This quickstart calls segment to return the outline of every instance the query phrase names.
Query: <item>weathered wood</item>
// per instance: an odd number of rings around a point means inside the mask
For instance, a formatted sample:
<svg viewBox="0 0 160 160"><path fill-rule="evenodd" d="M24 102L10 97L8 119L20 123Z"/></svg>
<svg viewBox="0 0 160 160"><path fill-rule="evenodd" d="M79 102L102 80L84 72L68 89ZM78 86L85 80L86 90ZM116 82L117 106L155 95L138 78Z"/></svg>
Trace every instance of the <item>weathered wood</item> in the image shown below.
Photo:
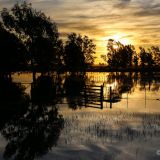
<svg viewBox="0 0 160 160"><path fill-rule="evenodd" d="M112 108L112 101L111 103L112 97L112 87L110 87L110 108Z"/></svg>
<svg viewBox="0 0 160 160"><path fill-rule="evenodd" d="M93 104L95 109L95 107L97 108L101 108L102 110L103 106L103 85L101 86L86 85L84 88L84 95L85 105L86 107L91 106L93 107Z"/></svg>
<svg viewBox="0 0 160 160"><path fill-rule="evenodd" d="M103 86L101 86L100 99L101 105L102 110L103 108Z"/></svg>

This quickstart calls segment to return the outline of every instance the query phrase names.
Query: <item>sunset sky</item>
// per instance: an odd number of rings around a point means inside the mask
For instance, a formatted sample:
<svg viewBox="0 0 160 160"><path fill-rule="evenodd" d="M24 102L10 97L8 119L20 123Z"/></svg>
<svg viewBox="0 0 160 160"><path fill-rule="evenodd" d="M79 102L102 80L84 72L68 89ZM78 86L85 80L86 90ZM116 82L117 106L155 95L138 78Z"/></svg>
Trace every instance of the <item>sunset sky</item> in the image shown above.
<svg viewBox="0 0 160 160"><path fill-rule="evenodd" d="M131 43L136 46L141 46L160 45L160 0L29 0L26 2L31 2L33 7L44 12L54 20L58 25L59 31L64 38L68 33L73 32L79 33L83 35L87 35L94 40L97 46L97 56L99 56L106 53L106 45L108 39L113 38L125 44ZM4 7L10 7L14 5L19 0L0 0L0 10ZM97 59L97 63L101 60Z"/></svg>

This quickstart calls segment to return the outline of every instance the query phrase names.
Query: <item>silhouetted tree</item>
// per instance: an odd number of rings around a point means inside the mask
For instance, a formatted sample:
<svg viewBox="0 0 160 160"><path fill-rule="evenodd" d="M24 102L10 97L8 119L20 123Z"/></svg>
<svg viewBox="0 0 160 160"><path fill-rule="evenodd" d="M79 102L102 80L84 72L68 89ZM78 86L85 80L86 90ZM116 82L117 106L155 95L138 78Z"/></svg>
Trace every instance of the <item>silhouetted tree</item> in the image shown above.
<svg viewBox="0 0 160 160"><path fill-rule="evenodd" d="M154 61L154 65L159 66L160 66L160 47L156 46L152 46L152 47L148 49L152 56Z"/></svg>
<svg viewBox="0 0 160 160"><path fill-rule="evenodd" d="M148 66L146 67L152 67L154 65L154 61L152 53L148 52L150 51L147 52L145 48L141 47L140 48L140 66L144 67Z"/></svg>
<svg viewBox="0 0 160 160"><path fill-rule="evenodd" d="M90 65L94 63L94 56L96 47L92 40L90 39L86 36L82 37L81 35L78 35L74 33L68 35L68 39L66 43L65 49L65 53L64 58L67 69L72 70L70 71L83 70L88 66L86 65Z"/></svg>
<svg viewBox="0 0 160 160"><path fill-rule="evenodd" d="M52 53L56 52L55 51L55 50L52 45L51 40L50 42L47 38L39 37L30 45L30 53L31 51L33 58L34 56L34 66L39 70L42 72L50 71L51 70L55 68L57 64L56 59L56 55Z"/></svg>
<svg viewBox="0 0 160 160"><path fill-rule="evenodd" d="M102 54L100 57L102 58L104 62L107 62L108 58L107 60L107 55L106 54Z"/></svg>
<svg viewBox="0 0 160 160"><path fill-rule="evenodd" d="M59 65L59 60L57 60L57 53L58 55L60 50L59 48L62 43L59 39L59 36L57 26L53 21L43 13L32 8L31 4L28 4L25 2L21 4L16 4L12 7L11 11L7 10L6 8L2 10L1 16L2 16L3 23L7 29L8 29L12 32L13 32L24 41L30 54L30 61L32 68L33 71L37 65L42 70L56 69L58 63Z"/></svg>
<svg viewBox="0 0 160 160"><path fill-rule="evenodd" d="M121 68L128 67L132 67L133 63L133 59L136 53L135 50L134 46L130 45L123 45L122 43L114 41L115 40L111 39L108 42L107 48L108 50L107 56L108 60L107 61L109 66L112 67L116 68L121 67Z"/></svg>
<svg viewBox="0 0 160 160"><path fill-rule="evenodd" d="M4 28L2 24L0 24L0 53L1 51L0 60L0 68L1 74L7 74L11 72L12 71L22 70L27 66L29 59L28 53L24 44L20 39L15 36L15 34L11 33L7 30Z"/></svg>
<svg viewBox="0 0 160 160"><path fill-rule="evenodd" d="M133 58L133 63L135 68L139 67L138 66L138 64L139 58L137 54L135 54Z"/></svg>

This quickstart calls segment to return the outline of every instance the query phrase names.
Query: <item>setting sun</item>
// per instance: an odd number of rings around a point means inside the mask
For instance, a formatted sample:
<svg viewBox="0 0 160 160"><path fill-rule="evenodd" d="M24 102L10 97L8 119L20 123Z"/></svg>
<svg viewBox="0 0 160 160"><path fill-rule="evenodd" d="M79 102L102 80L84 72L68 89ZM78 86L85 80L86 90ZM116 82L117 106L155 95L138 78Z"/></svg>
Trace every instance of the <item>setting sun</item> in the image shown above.
<svg viewBox="0 0 160 160"><path fill-rule="evenodd" d="M110 36L103 37L102 40L105 45L104 45L102 50L101 48L101 53L106 52L106 44L107 44L109 39L113 39L115 42L119 42L123 44L124 45L135 44L132 42L134 41L128 38L129 35L125 33L116 33L118 34L114 34ZM117 49L118 48L117 44L115 44L113 45L114 49Z"/></svg>
<svg viewBox="0 0 160 160"><path fill-rule="evenodd" d="M104 42L105 41L108 41L109 39L113 39L114 41L122 43L124 45L133 44L132 40L128 38L127 39L128 35L123 33L118 33L120 34L115 34L111 36L109 36L103 37Z"/></svg>
<svg viewBox="0 0 160 160"><path fill-rule="evenodd" d="M117 42L119 42L123 44L124 45L126 45L131 44L131 40L125 37L128 35L122 34L116 34L112 36L114 38L110 38L116 41Z"/></svg>

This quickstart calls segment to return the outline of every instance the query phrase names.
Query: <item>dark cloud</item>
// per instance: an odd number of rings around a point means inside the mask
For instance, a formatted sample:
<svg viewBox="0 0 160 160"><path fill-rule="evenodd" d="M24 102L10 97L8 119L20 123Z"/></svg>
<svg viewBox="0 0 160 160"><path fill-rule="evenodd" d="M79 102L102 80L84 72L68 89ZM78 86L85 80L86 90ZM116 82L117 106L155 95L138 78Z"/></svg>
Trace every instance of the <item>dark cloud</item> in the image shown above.
<svg viewBox="0 0 160 160"><path fill-rule="evenodd" d="M60 23L58 24L60 28L70 28L70 30L68 30L68 34L70 32L83 32L85 34L89 33L92 34L90 33L95 34L99 34L103 35L104 33L104 32L100 27L99 29L99 25L93 24L87 24L82 22L76 23L78 22L62 22L64 23Z"/></svg>
<svg viewBox="0 0 160 160"><path fill-rule="evenodd" d="M98 20L102 19L101 20L107 19L105 20L114 20L112 19L117 20L115 19L119 20L117 19L121 18L121 16L117 14L114 14L108 15L104 13L105 14L93 15L86 15L82 14L72 15L71 18L85 20L89 19L87 20L92 19L100 19Z"/></svg>
<svg viewBox="0 0 160 160"><path fill-rule="evenodd" d="M130 5L131 0L118 0L120 1L116 1L118 2L114 4L114 7L118 8L122 8L120 9L128 7L129 3Z"/></svg>
<svg viewBox="0 0 160 160"><path fill-rule="evenodd" d="M157 5L153 4L155 5L151 5L147 7L139 8L134 14L139 17L140 16L145 16L143 17L148 16L160 16L160 4L155 4Z"/></svg>
<svg viewBox="0 0 160 160"><path fill-rule="evenodd" d="M136 12L133 14L136 16L146 17L145 16L149 17L152 16L159 16L160 14L160 10L141 10Z"/></svg>
<svg viewBox="0 0 160 160"><path fill-rule="evenodd" d="M103 1L101 2L106 2L106 0L84 0L87 2L98 2Z"/></svg>
<svg viewBox="0 0 160 160"><path fill-rule="evenodd" d="M122 2L126 2L124 3L128 2L127 3L131 1L132 0L120 0Z"/></svg>

